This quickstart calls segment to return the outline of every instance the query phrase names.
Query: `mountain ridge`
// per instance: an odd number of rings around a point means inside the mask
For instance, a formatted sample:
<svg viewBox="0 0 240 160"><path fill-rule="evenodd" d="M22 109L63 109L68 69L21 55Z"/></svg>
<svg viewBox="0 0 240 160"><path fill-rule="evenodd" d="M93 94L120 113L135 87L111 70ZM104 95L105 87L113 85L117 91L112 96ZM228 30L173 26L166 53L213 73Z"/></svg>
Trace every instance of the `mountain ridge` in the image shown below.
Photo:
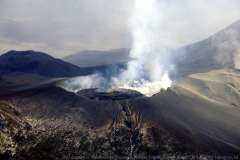
<svg viewBox="0 0 240 160"><path fill-rule="evenodd" d="M74 65L52 57L45 53L41 52L31 51L32 50L26 51L14 51L12 50L0 56L0 71L1 75L5 75L10 73L19 72L36 74L47 77L69 77L79 75L83 75L90 74L90 70L80 68Z"/></svg>
<svg viewBox="0 0 240 160"><path fill-rule="evenodd" d="M169 54L172 55L170 60L174 67L174 69L170 69L169 72L170 76L174 79L178 79L179 77L183 77L194 73L201 72L205 72L213 69L228 68L234 68L238 67L239 52L240 46L240 20L233 23L213 34L206 38L196 42L175 49L171 49ZM94 50L90 51L84 51L77 54L73 54L63 59L67 60L67 61L79 66L84 66L86 61L88 64L86 65L100 65L105 64L104 65L109 68L112 66L108 66L112 60L112 64L123 64L122 59L126 65L131 59L128 58L130 50L130 48L120 49L105 51L98 51ZM101 59L103 60L103 62L106 58L109 62L104 64ZM100 62L96 63L96 59L100 59ZM90 58L88 58L86 53L89 53ZM98 57L103 53L103 58ZM80 57L85 57L82 61Z"/></svg>
<svg viewBox="0 0 240 160"><path fill-rule="evenodd" d="M70 55L64 58L62 58L68 62L69 62L81 67L98 66L116 65L120 64L125 63L132 59L129 57L129 53L130 49L126 48L117 48L119 49L105 50L107 51L95 50L91 50L81 51L81 52Z"/></svg>

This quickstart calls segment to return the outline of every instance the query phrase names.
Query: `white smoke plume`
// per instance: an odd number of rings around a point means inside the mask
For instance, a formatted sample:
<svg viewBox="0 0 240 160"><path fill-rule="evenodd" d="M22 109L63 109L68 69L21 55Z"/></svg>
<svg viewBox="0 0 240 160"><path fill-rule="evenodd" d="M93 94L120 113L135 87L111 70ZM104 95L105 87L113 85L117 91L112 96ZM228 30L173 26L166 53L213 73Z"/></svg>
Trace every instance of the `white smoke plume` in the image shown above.
<svg viewBox="0 0 240 160"><path fill-rule="evenodd" d="M95 88L104 88L106 80L101 76L98 74L94 74L89 76L84 76L76 77L63 81L58 84L58 86L63 88L67 90L68 91L73 92L77 92L84 89Z"/></svg>
<svg viewBox="0 0 240 160"><path fill-rule="evenodd" d="M112 78L108 87L114 90L119 88L123 88L136 90L147 96L151 96L156 93L157 93L163 88L165 89L171 86L171 80L169 79L168 72L169 64L168 55L167 44L161 43L163 38L159 31L159 27L161 23L160 5L157 0L135 0L135 3L132 15L129 21L130 25L130 30L132 34L133 44L130 52L130 56L133 60L129 62L126 70L116 77ZM92 76L75 78L67 82L64 86L68 88L68 90L78 90L88 88L103 88L107 86L104 84L104 78L98 75L94 75ZM70 87L66 85L70 83ZM106 78L105 82L107 82Z"/></svg>
<svg viewBox="0 0 240 160"><path fill-rule="evenodd" d="M169 87L172 83L168 75L169 72L173 73L172 68L171 61L179 60L184 62L190 60L193 55L191 54L204 54L212 58L213 64L217 64L224 67L231 67L233 63L236 68L240 68L240 46L239 41L240 37L239 30L240 22L236 23L230 27L216 34L209 39L208 38L209 43L202 46L203 50L199 50L197 46L195 50L189 50L192 52L185 51L186 47L178 46L178 44L184 45L186 43L182 40L186 37L191 37L195 34L199 34L200 38L206 38L208 33L216 32L224 27L220 23L230 24L228 22L238 17L239 13L233 14L226 14L222 15L221 19L218 18L224 8L231 8L240 1L230 2L226 0L218 1L215 0L210 2L206 0L196 1L185 0L180 2L175 0L171 1L153 0L133 0L134 4L132 10L132 14L129 19L129 28L132 38L132 44L130 54L132 61L129 62L127 69L117 76L109 80L109 79L98 75L87 77L83 77L72 80L72 84L79 87L81 89L94 87L95 88L108 88L112 89L123 88L134 89L148 96L150 96L160 91L160 89ZM177 54L175 52L171 55L168 48L175 49ZM173 70L175 72L180 72L176 70ZM206 22L211 22L210 24Z"/></svg>
<svg viewBox="0 0 240 160"><path fill-rule="evenodd" d="M168 76L167 68L166 64L168 64L167 54L168 54L165 44L159 44L159 39L162 38L158 28L161 22L161 14L159 14L159 9L160 5L157 0L135 0L135 4L132 15L130 19L130 27L132 35L133 41L133 45L130 53L130 57L135 60L129 62L127 70L123 72L120 76L114 79L116 86L125 88L134 89L139 91L146 95L150 96L160 91L161 88L167 88L171 86L171 81Z"/></svg>

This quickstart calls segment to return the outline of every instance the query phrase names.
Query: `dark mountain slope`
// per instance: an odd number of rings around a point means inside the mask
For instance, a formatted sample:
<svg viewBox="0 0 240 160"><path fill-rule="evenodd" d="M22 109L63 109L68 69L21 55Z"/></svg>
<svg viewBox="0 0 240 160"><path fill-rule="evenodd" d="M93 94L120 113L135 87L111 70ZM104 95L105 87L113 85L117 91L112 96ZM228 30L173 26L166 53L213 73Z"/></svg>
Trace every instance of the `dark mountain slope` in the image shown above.
<svg viewBox="0 0 240 160"><path fill-rule="evenodd" d="M59 59L54 58L46 54L41 52L29 51L10 51L0 56L0 75L6 75L12 73L20 72L21 73L28 73L35 74L47 77L68 77L80 75L84 75L92 73L92 69L86 69L80 68L69 63L63 61Z"/></svg>
<svg viewBox="0 0 240 160"><path fill-rule="evenodd" d="M116 114L119 110L117 103L113 102L101 101L101 102L90 100L74 93L68 92L60 88L52 86L47 86L49 87L31 89L26 91L20 92L6 96L2 97L2 98L12 102L16 106L21 110L24 115L36 118L58 118L63 119L68 118L77 123L81 126L85 124L95 127L100 125L101 126L107 123L108 121L113 119Z"/></svg>

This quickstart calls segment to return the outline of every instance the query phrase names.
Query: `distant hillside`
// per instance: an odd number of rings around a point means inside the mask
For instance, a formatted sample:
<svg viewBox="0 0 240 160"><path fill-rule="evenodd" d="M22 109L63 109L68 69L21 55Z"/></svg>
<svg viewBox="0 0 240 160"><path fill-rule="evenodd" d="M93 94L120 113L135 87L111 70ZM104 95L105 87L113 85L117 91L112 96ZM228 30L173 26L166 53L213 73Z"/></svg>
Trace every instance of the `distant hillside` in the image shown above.
<svg viewBox="0 0 240 160"><path fill-rule="evenodd" d="M239 54L240 44L240 21L237 22L220 31L206 39L201 41L181 48L174 51L173 55L175 56L174 61L175 66L176 64L176 70L173 75L177 76L181 76L188 75L193 73L209 71L209 70L213 69L230 68L239 67L238 61L240 53Z"/></svg>
<svg viewBox="0 0 240 160"><path fill-rule="evenodd" d="M84 69L63 61L59 59L54 58L46 54L41 52L31 51L10 51L0 56L0 75L5 75L13 73L28 73L35 74L46 77L69 77L73 76L90 74L93 71L89 69Z"/></svg>
<svg viewBox="0 0 240 160"><path fill-rule="evenodd" d="M131 49L127 49L121 48L123 49L115 49L107 51L93 51L95 50L84 51L68 56L63 59L66 60L66 61L79 66L81 67L98 66L106 66L111 65L122 64L127 62L130 60L129 55L129 50Z"/></svg>
<svg viewBox="0 0 240 160"><path fill-rule="evenodd" d="M106 77L110 77L119 73L121 69L125 68L127 64L111 64L98 66L80 67L75 65L56 58L52 57L45 53L34 51L10 51L0 56L0 73L1 77L5 79L14 78L14 75L22 75L22 77L26 77L23 75L27 75L27 77L31 77L31 73L33 77L38 76L48 78L70 77L86 75L97 73L103 74Z"/></svg>
<svg viewBox="0 0 240 160"><path fill-rule="evenodd" d="M213 69L230 68L239 67L238 61L239 63L240 41L240 20L213 35L208 38L198 42L176 49L172 50L172 62L175 66L175 70L170 70L170 75L174 78L185 76L195 73L201 72L205 72ZM107 64L122 64L130 61L129 54L130 49L114 49L116 50L104 51L85 51L66 57L65 60L79 66L94 66L105 65L105 67L112 68Z"/></svg>

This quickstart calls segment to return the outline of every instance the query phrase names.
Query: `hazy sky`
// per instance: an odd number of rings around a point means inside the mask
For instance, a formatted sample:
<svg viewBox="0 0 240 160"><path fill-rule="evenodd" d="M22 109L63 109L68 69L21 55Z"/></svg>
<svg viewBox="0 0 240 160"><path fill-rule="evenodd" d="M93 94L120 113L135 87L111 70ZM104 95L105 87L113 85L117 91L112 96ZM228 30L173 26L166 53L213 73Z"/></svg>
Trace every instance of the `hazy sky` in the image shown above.
<svg viewBox="0 0 240 160"><path fill-rule="evenodd" d="M82 50L91 49L97 49L102 50L114 48L131 47L131 32L129 28L129 17L131 16L134 0L0 0L0 53L13 49L18 50L26 50L30 49L44 51L58 57L62 57ZM161 18L161 22L159 25L159 31L155 34L163 34L170 47L176 47L200 40L216 32L240 18L240 0L159 0L159 18Z"/></svg>

